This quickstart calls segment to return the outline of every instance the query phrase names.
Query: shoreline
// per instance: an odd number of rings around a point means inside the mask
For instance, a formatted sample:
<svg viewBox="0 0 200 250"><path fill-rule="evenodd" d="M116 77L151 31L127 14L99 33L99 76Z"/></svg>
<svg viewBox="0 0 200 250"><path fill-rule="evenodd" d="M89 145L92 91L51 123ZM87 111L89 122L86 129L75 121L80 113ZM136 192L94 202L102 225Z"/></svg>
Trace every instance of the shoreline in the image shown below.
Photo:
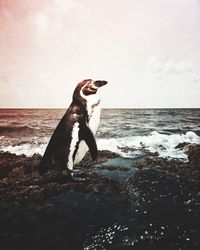
<svg viewBox="0 0 200 250"><path fill-rule="evenodd" d="M122 182L126 181L131 176L136 172L142 170L151 170L170 175L179 178L187 179L191 181L200 181L200 170L199 166L200 160L200 145L192 144L180 144L180 147L185 147L188 155L189 161L185 162L173 159L168 159L160 157L157 153L153 153L144 159L135 161L128 158L122 158L117 154L107 150L99 151L99 155L97 160L92 162L88 153L86 155L79 165L75 166L74 170L75 178L65 174L60 170L53 169L49 171L44 175L40 175L37 168L41 160L42 156L38 154L28 157L24 155L18 155L7 152L0 152L0 184L1 190L8 189L10 193L9 187L14 186L33 185L43 185L43 183L59 182L61 181L67 185L67 183L76 183L76 179L83 180L87 179L88 180L92 178L102 180L116 181L114 177L117 171L122 174L125 172L126 174ZM2 200L2 193L4 192L1 191L0 199ZM109 171L113 175L106 175ZM15 190L15 196L17 196L17 192ZM3 197L6 197L5 192Z"/></svg>

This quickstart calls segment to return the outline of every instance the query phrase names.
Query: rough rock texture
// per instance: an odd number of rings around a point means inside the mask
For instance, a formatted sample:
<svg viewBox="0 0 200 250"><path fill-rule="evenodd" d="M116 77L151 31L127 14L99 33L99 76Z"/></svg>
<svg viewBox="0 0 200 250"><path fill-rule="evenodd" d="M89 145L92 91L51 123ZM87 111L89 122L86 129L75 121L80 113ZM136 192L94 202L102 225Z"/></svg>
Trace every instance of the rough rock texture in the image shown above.
<svg viewBox="0 0 200 250"><path fill-rule="evenodd" d="M84 192L95 193L115 193L116 187L115 182L107 178L91 172L86 169L80 170L75 171L74 177L73 179L71 175L65 174L61 171L52 170L41 176L38 172L37 168L39 163L41 159L41 155L34 155L31 157L19 156L9 153L1 153L0 168L0 200L8 201L11 200L23 201L27 200L32 201L42 200L53 195L71 190ZM102 151L101 156L105 157ZM106 156L109 153L105 152Z"/></svg>
<svg viewBox="0 0 200 250"><path fill-rule="evenodd" d="M119 196L119 187L116 182L90 171L86 168L81 169L80 166L75 170L73 178L60 171L49 171L45 175L40 176L37 169L42 156L36 155L31 157L19 156L8 153L0 153L0 210L0 242L2 249L46 249L67 249L71 250L75 249L79 250L88 244L89 240L87 235L90 231L94 232L107 225L114 224L123 208L125 204ZM107 155L111 157L115 155L106 151L100 153L100 158L98 162L106 160ZM89 162L87 155L84 162Z"/></svg>
<svg viewBox="0 0 200 250"><path fill-rule="evenodd" d="M110 159L120 156L119 155L113 152L106 150L102 150L104 151L98 151L98 156L97 160L93 161L92 162L91 157L88 151L85 156L81 162L75 167L80 168L86 168L97 163L101 163L107 161L108 157Z"/></svg>
<svg viewBox="0 0 200 250"><path fill-rule="evenodd" d="M200 145L183 144L185 145L180 145L180 147L183 147L187 153L189 162L182 162L175 160L171 160L159 157L150 157L143 160L139 162L136 166L137 168L142 169L152 169L156 170L163 171L169 174L174 174L179 175L182 177L190 178L199 181L200 179Z"/></svg>
<svg viewBox="0 0 200 250"><path fill-rule="evenodd" d="M56 249L61 250L89 250L93 249L124 250L130 249L137 250L178 250L199 250L200 246L200 193L199 160L200 150L198 145L184 145L184 149L188 152L189 163L182 163L177 161L160 158L155 155L137 164L139 170L122 183L92 172L92 163L87 155L83 162L75 168L74 177L55 170L50 171L43 176L39 175L37 168L41 158L40 154L29 157L23 155L19 156L8 153L0 153L0 245L2 250L23 250L27 249L50 250ZM109 158L114 158L119 156L108 151L102 151L99 155L98 163L105 161ZM108 165L102 168L114 172L113 168ZM123 166L116 171L124 171Z"/></svg>
<svg viewBox="0 0 200 250"><path fill-rule="evenodd" d="M84 245L87 245L87 234L91 229L94 232L100 228L114 223L118 218L120 212L123 208L123 204L117 195L105 195L77 192L72 190L46 199L39 203L35 202L28 202L24 203L20 202L0 202L0 221L1 225L0 230L0 237L1 249L17 249L21 250L25 249L36 250L34 249L43 250L52 250L56 249L60 250L64 250L68 249L73 250L82 250Z"/></svg>
<svg viewBox="0 0 200 250"><path fill-rule="evenodd" d="M197 191L197 186L200 182L193 181L172 176L149 169L137 172L136 174L128 179L124 185L124 195L130 202L132 209L132 216L133 223L129 223L128 226L129 241L131 244L131 239L135 237L133 249L178 249L197 250L200 245L200 197L199 188Z"/></svg>
<svg viewBox="0 0 200 250"><path fill-rule="evenodd" d="M188 159L190 163L190 164L194 166L200 170L200 145L190 145L186 150L186 151L188 155Z"/></svg>

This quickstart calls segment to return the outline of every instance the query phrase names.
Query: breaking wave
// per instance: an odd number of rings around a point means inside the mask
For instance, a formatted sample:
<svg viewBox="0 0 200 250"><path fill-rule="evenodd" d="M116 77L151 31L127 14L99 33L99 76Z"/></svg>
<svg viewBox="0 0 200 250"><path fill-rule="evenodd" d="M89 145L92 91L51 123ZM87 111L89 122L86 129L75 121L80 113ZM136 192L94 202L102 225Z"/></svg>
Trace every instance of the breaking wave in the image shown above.
<svg viewBox="0 0 200 250"><path fill-rule="evenodd" d="M178 159L187 160L187 156L183 150L176 148L177 144L185 142L186 143L200 144L200 137L194 132L190 131L185 134L176 134L168 135L159 133L155 131L146 136L136 136L119 138L103 139L98 139L98 148L101 150L108 150L113 151L119 154L124 157L136 157L148 151L152 153L158 152L160 157L170 158L174 158Z"/></svg>
<svg viewBox="0 0 200 250"><path fill-rule="evenodd" d="M26 143L28 144L13 146L6 146L1 148L1 151L5 152L9 152L17 155L21 155L23 154L27 156L31 156L35 154L39 154L43 155L44 152L46 147L46 144L36 145L38 144L32 145L34 144L30 144Z"/></svg>
<svg viewBox="0 0 200 250"><path fill-rule="evenodd" d="M173 158L183 160L187 160L187 156L184 151L176 147L179 143L183 143L200 144L200 137L194 132L190 131L185 134L173 134L171 135L159 133L155 131L146 136L136 136L116 138L108 138L110 139L103 138L97 139L98 150L109 150L119 154L123 157L128 157L135 158L149 152L153 153L158 152L161 157L169 158ZM41 142L35 141L31 143L27 143L11 146L12 145L1 147L0 150L6 152L6 151L17 154L17 155L24 154L28 156L31 156L36 153L42 155L46 147L49 138L43 138Z"/></svg>

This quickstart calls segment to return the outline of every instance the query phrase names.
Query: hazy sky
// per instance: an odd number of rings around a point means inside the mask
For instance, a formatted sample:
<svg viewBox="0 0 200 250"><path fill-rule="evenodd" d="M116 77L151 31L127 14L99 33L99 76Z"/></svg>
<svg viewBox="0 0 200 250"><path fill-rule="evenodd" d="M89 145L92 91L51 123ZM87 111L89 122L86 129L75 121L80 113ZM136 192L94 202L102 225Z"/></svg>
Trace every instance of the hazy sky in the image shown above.
<svg viewBox="0 0 200 250"><path fill-rule="evenodd" d="M109 84L101 89L103 107L200 107L200 0L194 0L49 0L0 0L0 107L47 107L64 108L68 106L71 100L71 96L76 83L86 78L109 80Z"/></svg>

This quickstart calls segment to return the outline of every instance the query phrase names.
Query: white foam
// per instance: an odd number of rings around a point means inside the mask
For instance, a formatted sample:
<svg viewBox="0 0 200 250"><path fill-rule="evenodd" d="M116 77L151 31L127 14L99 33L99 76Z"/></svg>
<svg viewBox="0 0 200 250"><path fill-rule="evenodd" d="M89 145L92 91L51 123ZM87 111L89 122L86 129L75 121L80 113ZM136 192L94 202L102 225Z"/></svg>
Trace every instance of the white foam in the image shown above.
<svg viewBox="0 0 200 250"><path fill-rule="evenodd" d="M135 136L119 138L103 139L98 139L98 148L101 150L108 150L113 151L125 157L133 157L139 154L139 150L147 150L153 153L158 152L161 157L167 157L180 159L187 160L187 156L184 151L175 148L178 144L183 142L200 144L200 137L194 133L195 132L190 131L185 134L175 134L171 135L161 134L155 131L146 136Z"/></svg>
<svg viewBox="0 0 200 250"><path fill-rule="evenodd" d="M47 144L38 145L26 144L22 144L24 145L14 146L5 146L1 148L0 147L0 151L14 153L12 154L20 155L25 154L27 156L32 156L34 154L39 154L43 155L44 152L46 148Z"/></svg>
<svg viewBox="0 0 200 250"><path fill-rule="evenodd" d="M187 160L187 156L183 150L174 148L179 144L185 142L194 144L200 144L200 137L196 134L194 132L190 131L185 134L176 134L168 135L159 133L155 131L146 136L135 136L118 138L114 138L106 139L108 138L97 139L97 145L99 150L109 150L115 152L119 154L123 157L134 157L140 154L144 149L153 153L158 152L161 157L172 158ZM44 152L47 145L47 139L45 139L43 144L37 144L36 142L33 144L25 144L17 146L4 146L0 148L0 151L4 151L4 152L8 151L15 154L19 155L24 154L28 156L32 156L35 153L43 155Z"/></svg>

